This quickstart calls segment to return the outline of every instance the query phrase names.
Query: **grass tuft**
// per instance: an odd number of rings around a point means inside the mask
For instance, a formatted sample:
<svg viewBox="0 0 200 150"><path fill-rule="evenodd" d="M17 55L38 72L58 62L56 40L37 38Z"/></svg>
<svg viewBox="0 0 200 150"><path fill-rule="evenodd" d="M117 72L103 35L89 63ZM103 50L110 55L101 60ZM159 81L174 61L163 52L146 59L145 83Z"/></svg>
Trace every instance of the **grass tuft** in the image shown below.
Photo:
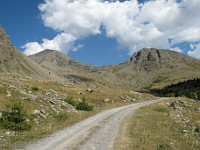
<svg viewBox="0 0 200 150"><path fill-rule="evenodd" d="M70 116L66 113L60 113L58 114L57 114L53 116L56 120L61 121L66 121L69 117Z"/></svg>
<svg viewBox="0 0 200 150"><path fill-rule="evenodd" d="M156 107L158 108L154 108L153 110L159 112L164 112L168 113L170 111L168 109L160 107Z"/></svg>

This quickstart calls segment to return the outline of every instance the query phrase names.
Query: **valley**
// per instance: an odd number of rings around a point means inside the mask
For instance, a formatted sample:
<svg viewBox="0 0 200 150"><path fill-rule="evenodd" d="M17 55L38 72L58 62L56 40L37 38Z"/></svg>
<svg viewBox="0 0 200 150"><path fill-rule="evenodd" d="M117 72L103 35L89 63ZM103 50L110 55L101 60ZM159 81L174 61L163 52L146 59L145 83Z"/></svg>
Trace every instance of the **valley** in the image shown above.
<svg viewBox="0 0 200 150"><path fill-rule="evenodd" d="M79 62L58 51L47 49L37 54L27 56L13 46L7 33L0 26L0 149L4 150L13 149L22 149L31 143L35 143L38 141L58 132L63 129L69 127L73 127L73 125L93 116L103 113L120 109L115 113L108 114L97 121L106 123L102 126L102 130L108 126L111 127L117 125L116 130L119 130L125 117L130 115L138 108L144 104L150 104L154 100L160 98L150 93L151 90L157 90L169 85L189 80L196 78L200 78L200 61L191 57L174 51L151 48L144 48L137 52L128 60L117 65L107 65L98 67L88 64ZM73 147L77 148L81 145L80 149L88 149L87 145L88 141L91 145L91 138L95 132L101 129L98 124L86 124L88 130L95 131L92 133L86 133L82 140L75 140ZM194 100L195 108L199 109L199 99ZM119 122L106 125L109 119L114 120ZM84 135L77 131L74 137L78 137ZM192 116L197 119L199 118L199 111ZM110 139L118 136L118 132L114 132ZM195 120L195 126L198 126L198 120ZM181 97L177 100L181 101L185 97ZM105 149L109 149L109 141ZM191 111L184 111L185 115ZM121 147L120 143L116 144ZM154 114L148 110L150 114ZM196 136L199 137L199 132Z"/></svg>

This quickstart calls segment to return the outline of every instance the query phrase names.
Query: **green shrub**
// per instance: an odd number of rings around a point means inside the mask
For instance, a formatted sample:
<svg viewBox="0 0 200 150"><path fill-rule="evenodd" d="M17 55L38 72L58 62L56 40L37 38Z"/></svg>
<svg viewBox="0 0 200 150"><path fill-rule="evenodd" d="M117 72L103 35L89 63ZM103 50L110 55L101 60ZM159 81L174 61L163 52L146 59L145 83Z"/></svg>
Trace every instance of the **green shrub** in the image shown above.
<svg viewBox="0 0 200 150"><path fill-rule="evenodd" d="M59 121L66 121L69 117L70 116L66 113L59 113L59 114L52 116Z"/></svg>
<svg viewBox="0 0 200 150"><path fill-rule="evenodd" d="M96 92L92 89L90 92L91 93Z"/></svg>
<svg viewBox="0 0 200 150"><path fill-rule="evenodd" d="M33 89L31 90L37 91L40 89L36 86L30 87Z"/></svg>
<svg viewBox="0 0 200 150"><path fill-rule="evenodd" d="M82 101L83 99L83 101L76 105L76 109L79 110L92 111L93 110L93 106L90 106L86 101L85 97L83 97Z"/></svg>
<svg viewBox="0 0 200 150"><path fill-rule="evenodd" d="M26 113L23 108L23 106L19 101L18 103L14 103L12 106L8 106L8 110L2 111L2 117L0 119L0 127L7 129L13 130L16 131L20 131L29 130L31 129L31 125L24 120L26 120L25 116L26 118Z"/></svg>
<svg viewBox="0 0 200 150"><path fill-rule="evenodd" d="M67 97L64 101L67 103L73 105L71 106L76 106L76 104L74 100L73 102L73 97Z"/></svg>

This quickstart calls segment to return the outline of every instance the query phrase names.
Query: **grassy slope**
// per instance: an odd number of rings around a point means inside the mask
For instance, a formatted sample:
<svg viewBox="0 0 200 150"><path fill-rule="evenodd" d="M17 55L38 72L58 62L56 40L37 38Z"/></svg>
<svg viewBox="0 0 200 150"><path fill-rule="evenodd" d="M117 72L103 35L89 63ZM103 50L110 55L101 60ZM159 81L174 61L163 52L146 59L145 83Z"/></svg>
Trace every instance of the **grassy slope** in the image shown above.
<svg viewBox="0 0 200 150"><path fill-rule="evenodd" d="M125 103L121 101L125 95L127 95L133 98L136 98L138 102L146 99L152 99L152 97L147 94L142 96L139 100L134 94L129 94L129 89L125 88L124 89L112 87L108 88L94 88L95 92L90 93L86 91L88 87L77 87L69 83L63 83L66 85L52 81L43 81L25 78L21 78L17 76L8 76L0 73L0 84L4 86L0 88L0 110L5 110L5 104L10 104L17 101L21 101L25 108L29 116L28 117L30 120L33 127L31 131L19 132L14 133L11 131L10 135L7 135L8 130L0 129L0 149L14 149L14 147L19 147L23 146L22 143L24 143L39 139L47 136L67 126L71 125L95 114L103 110L131 103L131 102ZM63 105L61 102L68 96L72 96L74 101L78 104L78 99L82 99L84 96L90 105L94 106L94 111L89 112L81 111L76 111L74 107L68 104ZM57 121L53 116L57 114L53 109L51 104L44 99L50 99L54 96L51 89L58 92L54 95L57 95L63 99L57 100L55 106L61 112L67 113L70 117L65 121ZM39 110L44 109L50 115L45 119L40 117L36 115L32 115L34 110ZM27 93L32 92L31 95L36 95L38 96L37 100L33 101L27 100L23 100L24 97L29 97L28 95L24 95L19 92L24 91ZM34 90L30 88L34 86L40 87L38 91L34 91ZM85 95L78 95L76 91L84 91ZM10 91L12 95L11 97L7 97L7 91ZM34 123L34 119L39 119L39 124ZM108 98L111 100L108 102L104 102L103 99ZM46 92L50 92L52 95L47 97ZM13 86L7 86L11 84Z"/></svg>
<svg viewBox="0 0 200 150"><path fill-rule="evenodd" d="M135 149L140 150L174 150L181 149L185 150L190 149L198 150L200 145L197 144L198 140L200 144L200 138L199 133L195 132L192 128L199 125L199 120L200 116L199 112L194 112L193 108L194 107L200 107L200 103L191 104L189 99L181 98L182 100L187 101L187 103L192 105L193 107L183 107L183 117L171 107L166 105L166 101L151 105L143 107L135 112L135 115L128 117L123 123L121 132L121 136L116 143L116 150L120 150L124 149L129 150ZM183 123L182 120L186 118L190 121L187 123ZM168 114L169 112L175 114L170 116ZM189 131L189 133L184 133L183 130ZM177 100L173 98L170 102Z"/></svg>

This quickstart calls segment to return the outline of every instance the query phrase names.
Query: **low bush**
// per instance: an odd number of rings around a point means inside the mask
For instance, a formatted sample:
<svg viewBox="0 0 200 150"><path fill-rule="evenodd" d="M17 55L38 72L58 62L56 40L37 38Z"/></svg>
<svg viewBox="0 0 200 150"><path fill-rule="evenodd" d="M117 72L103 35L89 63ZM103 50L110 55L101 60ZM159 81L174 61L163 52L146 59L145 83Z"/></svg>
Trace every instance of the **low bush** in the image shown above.
<svg viewBox="0 0 200 150"><path fill-rule="evenodd" d="M85 97L83 97L82 101L83 99L83 101L76 105L76 109L79 110L92 111L94 109L93 106L89 105L86 101Z"/></svg>
<svg viewBox="0 0 200 150"><path fill-rule="evenodd" d="M74 100L73 102L73 97L67 97L64 101L67 103L73 105L71 106L76 106L76 104Z"/></svg>
<svg viewBox="0 0 200 150"><path fill-rule="evenodd" d="M33 89L31 90L37 91L40 89L36 86L30 87Z"/></svg>
<svg viewBox="0 0 200 150"><path fill-rule="evenodd" d="M31 129L31 125L30 124L26 122L26 115L27 117L26 113L23 108L23 105L19 102L20 103L15 103L11 106L8 106L7 110L3 111L2 112L2 117L0 119L0 127L2 128L11 130L16 131L20 131L29 130Z"/></svg>
<svg viewBox="0 0 200 150"><path fill-rule="evenodd" d="M90 92L91 93L96 92L92 89Z"/></svg>

